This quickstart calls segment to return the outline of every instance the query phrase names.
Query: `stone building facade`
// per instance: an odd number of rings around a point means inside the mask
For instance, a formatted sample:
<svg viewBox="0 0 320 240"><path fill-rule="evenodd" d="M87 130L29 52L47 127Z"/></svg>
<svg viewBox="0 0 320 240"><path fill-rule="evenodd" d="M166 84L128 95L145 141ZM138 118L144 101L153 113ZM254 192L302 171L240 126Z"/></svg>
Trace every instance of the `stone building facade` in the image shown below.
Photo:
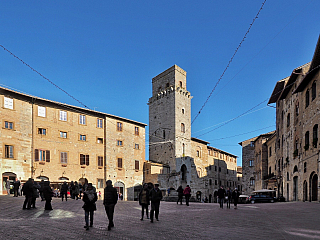
<svg viewBox="0 0 320 240"><path fill-rule="evenodd" d="M189 184L192 190L192 195L201 198L206 196L209 198L214 196L214 193L221 184L233 188L237 186L242 187L237 177L237 157L232 154L223 151L209 146L209 142L191 137L191 101L192 97L190 93L187 89L186 72L176 65L168 69L152 79L152 96L149 100L149 153L150 162L146 163L146 169L151 169L151 165L158 164L158 172L152 171L146 171L145 181L157 181L163 190L170 188L177 189L179 185L185 186Z"/></svg>
<svg viewBox="0 0 320 240"><path fill-rule="evenodd" d="M143 180L143 168L145 160L145 124L116 116L56 102L23 94L6 88L0 88L0 119L2 127L0 131L0 168L2 176L2 182L9 178L12 182L16 177L25 182L30 177L39 180L49 180L55 188L64 181L92 182L102 194L106 179L111 179L125 199L133 200ZM1 193L5 190L2 183Z"/></svg>
<svg viewBox="0 0 320 240"><path fill-rule="evenodd" d="M276 141L277 178L281 180L280 194L290 201L320 201L319 189L319 165L320 161L319 154L319 143L318 138L319 134L320 114L319 110L320 102L320 92L319 88L320 70L320 36L313 56L312 61L293 70L292 74L288 77L282 80L278 81L270 98L269 104L276 103L276 124L277 128Z"/></svg>

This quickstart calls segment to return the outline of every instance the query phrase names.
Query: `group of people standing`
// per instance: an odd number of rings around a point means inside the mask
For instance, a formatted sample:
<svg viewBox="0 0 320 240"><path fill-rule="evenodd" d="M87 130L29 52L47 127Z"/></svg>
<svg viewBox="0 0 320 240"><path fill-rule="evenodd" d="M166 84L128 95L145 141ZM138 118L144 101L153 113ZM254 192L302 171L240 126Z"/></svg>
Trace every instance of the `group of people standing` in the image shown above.
<svg viewBox="0 0 320 240"><path fill-rule="evenodd" d="M237 209L238 200L240 195L240 193L236 187L232 192L229 187L226 192L223 186L221 186L217 193L218 201L220 204L220 208L224 209L223 208L223 204L226 200L227 205L227 209L228 207L230 210L230 206L232 199L234 203L234 209Z"/></svg>
<svg viewBox="0 0 320 240"><path fill-rule="evenodd" d="M160 202L162 199L162 192L159 188L159 184L155 184L154 187L150 184L145 183L142 189L139 194L139 204L141 205L142 209L141 214L141 218L140 220L142 221L144 217L144 211L146 211L147 220L148 218L149 220L148 211L148 207L151 201L150 220L150 222L153 223L154 217L155 216L156 221L159 221L159 214Z"/></svg>
<svg viewBox="0 0 320 240"><path fill-rule="evenodd" d="M184 190L181 185L180 185L177 190L178 194L178 196L177 205L180 201L181 206L182 204L183 196L185 196L186 201L186 205L189 206L189 202L191 195L191 189L188 184Z"/></svg>
<svg viewBox="0 0 320 240"><path fill-rule="evenodd" d="M35 203L36 205L36 199L40 197L41 195L41 199L46 201L45 208L45 210L52 210L51 202L53 194L52 188L50 186L50 182L48 181L41 181L39 185L39 183L34 181L34 179L30 178L29 178L27 182L23 184L22 190L24 197L25 195L25 200L23 204L23 210L27 209L36 208Z"/></svg>

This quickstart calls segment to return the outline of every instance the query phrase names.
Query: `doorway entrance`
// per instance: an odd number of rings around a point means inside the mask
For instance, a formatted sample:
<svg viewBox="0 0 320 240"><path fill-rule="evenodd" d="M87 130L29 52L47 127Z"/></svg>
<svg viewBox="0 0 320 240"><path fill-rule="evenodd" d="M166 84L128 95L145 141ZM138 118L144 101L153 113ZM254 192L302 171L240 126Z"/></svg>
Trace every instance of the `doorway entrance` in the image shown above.
<svg viewBox="0 0 320 240"><path fill-rule="evenodd" d="M118 199L121 200L125 199L125 187L124 183L123 183L119 181L115 183L114 186L117 190L118 194Z"/></svg>
<svg viewBox="0 0 320 240"><path fill-rule="evenodd" d="M296 177L293 177L293 201L298 201L298 176L294 176Z"/></svg>
<svg viewBox="0 0 320 240"><path fill-rule="evenodd" d="M318 175L314 172L313 172L310 177L310 184L309 184L311 189L310 190L311 197L310 200L313 201L317 201L318 199Z"/></svg>
<svg viewBox="0 0 320 240"><path fill-rule="evenodd" d="M8 179L10 182L10 194L13 194L13 182L15 181L16 175L15 173L10 172L6 172L2 174L2 194L7 194L7 190L6 183Z"/></svg>

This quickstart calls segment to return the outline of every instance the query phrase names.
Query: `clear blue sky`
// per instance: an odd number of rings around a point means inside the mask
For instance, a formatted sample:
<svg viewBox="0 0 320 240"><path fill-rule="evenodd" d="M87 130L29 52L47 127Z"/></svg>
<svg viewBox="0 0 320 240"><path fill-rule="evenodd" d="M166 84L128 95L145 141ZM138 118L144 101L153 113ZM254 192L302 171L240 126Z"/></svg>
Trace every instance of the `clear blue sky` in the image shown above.
<svg viewBox="0 0 320 240"><path fill-rule="evenodd" d="M153 77L175 64L187 71L187 89L192 93L192 120L195 117L216 83L259 9L263 1L253 0L234 1L228 0L220 1L58 1L0 1L0 43L31 66L92 109L127 118L148 124L148 100L151 95L151 81ZM212 146L239 156L238 165L241 165L241 147L237 144L244 140L275 129L275 109L267 106L267 100L249 114L242 117L213 131L220 124L236 117L270 97L276 82L290 75L293 69L311 60L320 31L320 0L286 1L267 0L259 16L213 95L192 126L192 136L208 141ZM53 86L13 57L7 52L0 49L0 85L36 96L77 106L81 105ZM146 144L148 147L148 135L146 135Z"/></svg>

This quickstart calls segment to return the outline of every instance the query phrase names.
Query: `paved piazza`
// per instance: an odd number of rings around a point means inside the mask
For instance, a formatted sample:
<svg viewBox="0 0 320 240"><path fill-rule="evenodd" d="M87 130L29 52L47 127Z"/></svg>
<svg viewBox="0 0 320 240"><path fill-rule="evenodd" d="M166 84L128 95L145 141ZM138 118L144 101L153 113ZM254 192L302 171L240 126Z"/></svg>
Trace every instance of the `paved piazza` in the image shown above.
<svg viewBox="0 0 320 240"><path fill-rule="evenodd" d="M115 214L115 228L107 232L107 220L101 200L96 204L98 209L95 213L94 227L87 231L83 228L84 224L84 213L81 200L76 201L71 199L66 202L56 198L52 200L53 211L44 211L44 202L37 200L37 209L29 210L22 210L24 197L0 196L0 239L122 239L291 239L320 239L320 203L300 202L253 204L239 205L238 209L220 209L217 203L191 203L189 207L170 202L161 202L159 220L151 224L149 220L140 221L140 208L137 202L127 201L121 201L116 205Z"/></svg>

